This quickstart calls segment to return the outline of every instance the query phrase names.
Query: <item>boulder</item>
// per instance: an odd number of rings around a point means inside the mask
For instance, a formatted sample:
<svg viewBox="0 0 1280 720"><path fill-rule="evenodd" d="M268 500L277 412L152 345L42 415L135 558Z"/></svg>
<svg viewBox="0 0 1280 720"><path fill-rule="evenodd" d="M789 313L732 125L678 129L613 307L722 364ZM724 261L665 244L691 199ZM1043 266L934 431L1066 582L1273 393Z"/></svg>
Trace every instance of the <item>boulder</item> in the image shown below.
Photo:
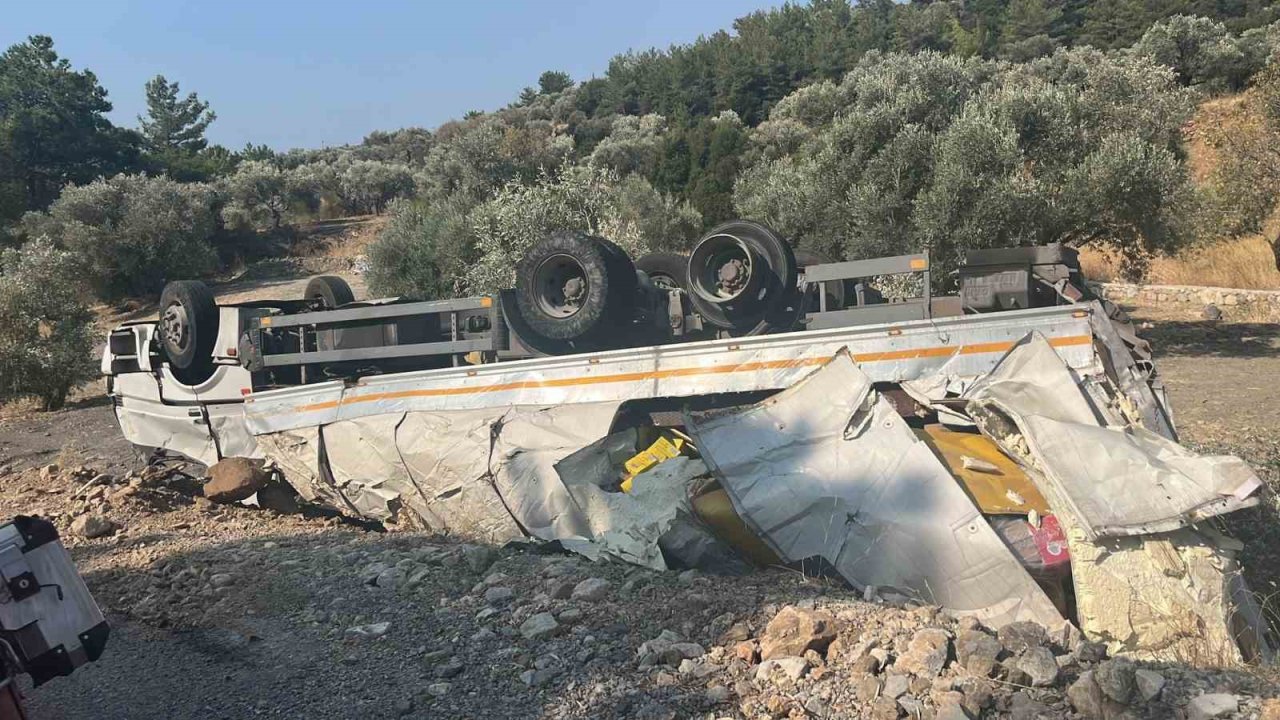
<svg viewBox="0 0 1280 720"><path fill-rule="evenodd" d="M764 660L780 657L800 657L809 649L820 653L824 652L837 635L835 620L831 614L821 611L800 609L793 606L788 606L781 609L769 623L760 638L761 656Z"/></svg>
<svg viewBox="0 0 1280 720"><path fill-rule="evenodd" d="M208 468L209 480L203 485L203 495L210 500L221 503L233 503L248 499L268 484L270 477L263 467L262 461L241 457L225 458Z"/></svg>

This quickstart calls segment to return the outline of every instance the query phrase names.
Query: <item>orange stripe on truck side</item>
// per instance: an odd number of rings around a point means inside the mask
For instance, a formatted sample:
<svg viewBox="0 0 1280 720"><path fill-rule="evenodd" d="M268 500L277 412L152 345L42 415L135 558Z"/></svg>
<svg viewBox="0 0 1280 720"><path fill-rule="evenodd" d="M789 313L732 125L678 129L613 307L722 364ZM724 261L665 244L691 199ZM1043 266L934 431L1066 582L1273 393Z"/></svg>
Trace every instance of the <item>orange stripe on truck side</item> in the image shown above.
<svg viewBox="0 0 1280 720"><path fill-rule="evenodd" d="M577 386L610 383L624 383L671 378L793 368L822 365L830 360L830 356L791 359L625 373L546 380L499 383L480 386L394 391L346 397L340 400L320 402L298 407L293 412L309 412L332 409L341 405L409 398L417 398L498 392L513 390ZM957 347L942 346L855 354L852 358L859 363L917 359L1003 352L1013 349L1015 342L1008 341L965 345ZM1050 345L1056 348L1092 344L1092 335L1077 335L1049 339Z"/></svg>

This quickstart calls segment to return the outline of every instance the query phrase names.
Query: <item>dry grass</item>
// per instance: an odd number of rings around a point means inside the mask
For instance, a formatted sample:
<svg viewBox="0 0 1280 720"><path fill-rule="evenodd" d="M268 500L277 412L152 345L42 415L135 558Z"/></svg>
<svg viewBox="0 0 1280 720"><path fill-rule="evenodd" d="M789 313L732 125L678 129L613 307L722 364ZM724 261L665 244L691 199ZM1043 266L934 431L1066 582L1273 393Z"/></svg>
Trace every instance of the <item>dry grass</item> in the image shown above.
<svg viewBox="0 0 1280 720"><path fill-rule="evenodd" d="M1184 285L1249 289L1280 289L1280 275L1270 245L1262 235L1256 235L1238 239L1226 239L1207 246L1190 249L1171 257L1156 257L1151 259L1150 270L1145 282L1151 284ZM1113 254L1101 249L1085 248L1080 252L1080 260L1085 276L1096 281L1124 281L1119 275L1119 262Z"/></svg>

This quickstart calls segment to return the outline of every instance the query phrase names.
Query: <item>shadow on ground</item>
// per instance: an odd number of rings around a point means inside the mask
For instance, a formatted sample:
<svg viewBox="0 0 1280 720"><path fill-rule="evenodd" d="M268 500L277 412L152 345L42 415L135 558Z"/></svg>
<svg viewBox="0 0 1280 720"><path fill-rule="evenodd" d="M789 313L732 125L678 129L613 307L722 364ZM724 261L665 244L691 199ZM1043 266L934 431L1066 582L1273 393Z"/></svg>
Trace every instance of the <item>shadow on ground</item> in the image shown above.
<svg viewBox="0 0 1280 720"><path fill-rule="evenodd" d="M1157 356L1176 355L1252 358L1259 357L1274 357L1280 353L1280 323L1228 323L1209 321L1171 321L1149 320L1150 328L1145 324L1140 331L1141 336L1150 341Z"/></svg>
<svg viewBox="0 0 1280 720"><path fill-rule="evenodd" d="M785 571L766 571L739 577L702 576L682 581L675 572L659 573L621 564L592 564L574 555L549 556L541 549L504 549L492 568L472 569L451 542L421 535L381 536L337 530L309 536L267 536L161 556L145 568L89 573L86 580L104 606L112 608L113 636L101 660L29 693L34 716L44 720L102 718L242 718L247 717L370 718L654 718L739 716L737 697L718 704L706 698L708 684L735 683L726 671L700 679L672 668L640 669L635 656L640 644L670 629L710 649L728 622L747 622L757 634L781 604L814 603L857 610L844 635L851 646L859 637L910 637L918 615L857 602L850 592ZM367 563L376 559L419 558L429 571L416 587L376 588L361 581ZM612 583L609 597L593 602L538 598L554 575L570 581L602 576ZM572 610L582 614L555 637L526 640L515 630L531 612ZM1213 686L1231 692L1268 693L1256 673L1219 672ZM487 611L480 582L495 573L498 585L513 589L514 599ZM854 676L845 657L826 682L849 698ZM1075 678L1072 670L1056 688L1023 690L1065 711L1062 686ZM862 717L865 707L852 702L828 706L823 717ZM553 668L552 678L539 688L526 685L520 673L537 668ZM348 628L389 622L379 638L355 638ZM231 575L225 590L211 591L200 573ZM799 711L801 688L785 689L784 707ZM1173 716L1174 708L1155 703L1152 716ZM1008 711L1009 688L992 685L1003 697L1001 710ZM1152 665L1170 674L1179 666Z"/></svg>

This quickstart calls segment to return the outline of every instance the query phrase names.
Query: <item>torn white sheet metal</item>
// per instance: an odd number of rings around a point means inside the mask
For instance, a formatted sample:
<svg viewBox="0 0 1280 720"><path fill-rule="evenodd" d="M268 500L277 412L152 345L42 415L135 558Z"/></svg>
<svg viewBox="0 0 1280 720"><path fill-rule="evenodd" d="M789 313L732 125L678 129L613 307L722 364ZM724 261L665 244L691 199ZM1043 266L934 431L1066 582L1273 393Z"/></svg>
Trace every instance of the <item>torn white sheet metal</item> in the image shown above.
<svg viewBox="0 0 1280 720"><path fill-rule="evenodd" d="M1035 333L1009 353L991 373L975 382L965 394L977 418L989 417L992 407L1014 421L1047 485L1042 488L1054 509L1072 512L1088 539L1174 530L1203 519L1254 505L1261 482L1246 463L1232 456L1200 456L1141 426L1103 425L1117 420L1115 411L1092 404L1071 371L1044 338ZM1011 439L989 426L984 428L998 442L1007 446Z"/></svg>
<svg viewBox="0 0 1280 720"><path fill-rule="evenodd" d="M405 414L394 435L394 443L416 487L421 489L440 531L471 540L498 544L525 537L490 480L489 470L492 426L507 412L507 408L479 411L440 413L414 412Z"/></svg>
<svg viewBox="0 0 1280 720"><path fill-rule="evenodd" d="M705 461L718 476L740 516L789 563L821 556L855 587L885 586L978 618L995 628L1016 620L1032 620L1056 629L1065 622L1048 598L986 522L951 475L887 402L872 391L871 380L844 351L790 389L743 411L687 424Z"/></svg>
<svg viewBox="0 0 1280 720"><path fill-rule="evenodd" d="M1039 328L1073 369L1099 371L1087 307L1059 306L988 315L977 321L968 316L688 343L367 377L350 386L338 381L255 393L246 399L245 412L250 431L256 435L380 414L423 411L436 412L518 406L541 407L659 397L680 397L716 393L787 388L846 346L873 381L898 381L929 376L945 365L960 375L974 376L987 372L1018 339Z"/></svg>
<svg viewBox="0 0 1280 720"><path fill-rule="evenodd" d="M591 537L590 524L556 471L556 462L601 438L607 432L618 404L605 403L546 408L503 408L477 411L390 413L258 436L262 450L280 466L286 479L308 500L320 501L364 518L415 524L474 540L496 543L527 537L549 540Z"/></svg>
<svg viewBox="0 0 1280 720"><path fill-rule="evenodd" d="M589 524L584 537L561 539L565 546L594 560L609 557L658 570L668 569L658 542L672 526L681 512L689 514L688 489L694 478L707 474L708 470L701 461L681 456L658 464L636 477L631 494L606 490L585 478L575 483L572 478L565 478L568 489L577 507Z"/></svg>

